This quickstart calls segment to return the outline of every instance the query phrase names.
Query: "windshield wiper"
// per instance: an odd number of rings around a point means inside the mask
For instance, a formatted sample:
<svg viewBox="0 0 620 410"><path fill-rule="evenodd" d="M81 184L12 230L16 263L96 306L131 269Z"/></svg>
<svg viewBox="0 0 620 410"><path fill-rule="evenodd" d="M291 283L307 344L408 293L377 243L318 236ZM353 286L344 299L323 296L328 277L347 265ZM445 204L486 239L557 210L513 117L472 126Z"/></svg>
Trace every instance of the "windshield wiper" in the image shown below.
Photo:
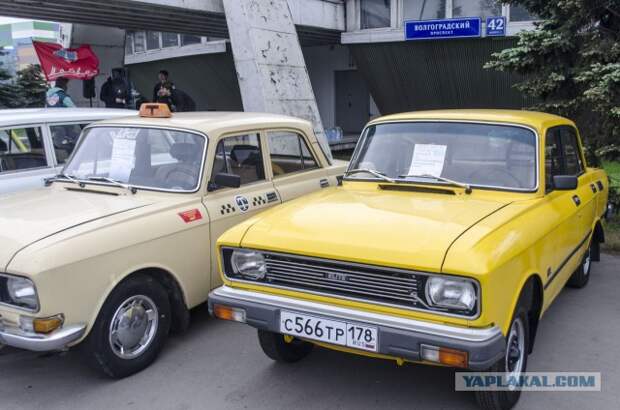
<svg viewBox="0 0 620 410"><path fill-rule="evenodd" d="M46 178L44 182L46 187L47 186L51 185L51 183L62 180L63 181L67 181L78 185L83 188L85 186L83 182L70 175L64 174L65 173L61 173L49 178Z"/></svg>
<svg viewBox="0 0 620 410"><path fill-rule="evenodd" d="M133 186L126 184L122 183L111 178L105 177L96 176L92 176L87 178L89 181L102 182L106 182L116 186L119 187L123 188L130 191L133 195L137 193L137 188Z"/></svg>
<svg viewBox="0 0 620 410"><path fill-rule="evenodd" d="M381 179L388 182L392 183L396 182L395 180L378 171L370 169L362 168L358 168L360 169L355 169L345 172L344 176L361 173L368 173Z"/></svg>
<svg viewBox="0 0 620 410"><path fill-rule="evenodd" d="M455 186L460 187L464 189L466 194L471 194L472 190L471 186L468 184L455 181L444 177L428 174L412 175L399 175L399 178L412 178L433 179Z"/></svg>

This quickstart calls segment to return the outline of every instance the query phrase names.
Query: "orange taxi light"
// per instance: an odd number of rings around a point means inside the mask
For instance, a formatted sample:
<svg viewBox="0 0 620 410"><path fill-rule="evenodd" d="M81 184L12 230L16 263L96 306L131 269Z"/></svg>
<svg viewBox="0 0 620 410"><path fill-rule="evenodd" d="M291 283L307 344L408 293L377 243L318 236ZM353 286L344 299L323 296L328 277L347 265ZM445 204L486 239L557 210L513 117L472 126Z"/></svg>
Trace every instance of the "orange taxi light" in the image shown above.
<svg viewBox="0 0 620 410"><path fill-rule="evenodd" d="M173 116L168 105L161 103L143 103L140 108L139 114L141 117L154 118L169 118Z"/></svg>

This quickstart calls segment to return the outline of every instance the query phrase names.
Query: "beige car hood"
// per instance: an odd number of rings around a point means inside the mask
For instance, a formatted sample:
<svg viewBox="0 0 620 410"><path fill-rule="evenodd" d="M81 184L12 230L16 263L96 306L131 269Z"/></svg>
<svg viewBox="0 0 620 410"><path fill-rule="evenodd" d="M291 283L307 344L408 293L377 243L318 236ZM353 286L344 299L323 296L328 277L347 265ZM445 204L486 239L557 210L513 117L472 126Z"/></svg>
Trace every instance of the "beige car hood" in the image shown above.
<svg viewBox="0 0 620 410"><path fill-rule="evenodd" d="M137 196L121 195L109 195L98 193L77 192L63 189L46 188L33 191L0 197L0 270L5 269L17 252L38 241L58 233L89 222L146 206L154 202Z"/></svg>

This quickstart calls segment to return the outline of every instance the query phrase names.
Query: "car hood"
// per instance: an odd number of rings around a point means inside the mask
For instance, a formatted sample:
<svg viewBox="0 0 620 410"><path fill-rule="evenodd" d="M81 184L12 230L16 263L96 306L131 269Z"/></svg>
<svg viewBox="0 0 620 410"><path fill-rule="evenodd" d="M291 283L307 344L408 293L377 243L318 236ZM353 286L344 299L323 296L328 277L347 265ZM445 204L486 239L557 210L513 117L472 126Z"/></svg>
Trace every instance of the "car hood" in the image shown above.
<svg viewBox="0 0 620 410"><path fill-rule="evenodd" d="M463 194L451 195L438 193L389 191L376 187L369 189L355 189L348 187L332 188L288 203L258 216L256 222L247 230L240 245L245 247L371 264L440 272L445 255L451 244L470 227L506 205L509 201L491 200Z"/></svg>
<svg viewBox="0 0 620 410"><path fill-rule="evenodd" d="M16 253L29 245L63 231L100 219L149 205L152 201L134 196L112 195L71 191L63 189L47 188L0 197L0 269L5 268Z"/></svg>

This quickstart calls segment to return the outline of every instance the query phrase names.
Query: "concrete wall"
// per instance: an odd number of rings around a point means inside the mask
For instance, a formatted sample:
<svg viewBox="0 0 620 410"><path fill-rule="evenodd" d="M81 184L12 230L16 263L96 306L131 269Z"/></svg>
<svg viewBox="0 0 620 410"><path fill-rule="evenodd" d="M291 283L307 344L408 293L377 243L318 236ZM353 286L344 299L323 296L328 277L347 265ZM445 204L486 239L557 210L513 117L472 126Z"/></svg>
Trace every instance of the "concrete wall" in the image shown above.
<svg viewBox="0 0 620 410"><path fill-rule="evenodd" d="M124 30L106 27L78 24L74 24L71 39L71 47L78 47L84 44L90 45L100 61L100 73L96 78L96 96L93 100L93 107L104 107L104 103L99 98L99 94L101 87L110 75L112 69L118 67L122 67L124 62L124 50L125 32ZM83 97L83 86L82 81L74 80L69 83L68 93L78 106L89 107L89 100Z"/></svg>

